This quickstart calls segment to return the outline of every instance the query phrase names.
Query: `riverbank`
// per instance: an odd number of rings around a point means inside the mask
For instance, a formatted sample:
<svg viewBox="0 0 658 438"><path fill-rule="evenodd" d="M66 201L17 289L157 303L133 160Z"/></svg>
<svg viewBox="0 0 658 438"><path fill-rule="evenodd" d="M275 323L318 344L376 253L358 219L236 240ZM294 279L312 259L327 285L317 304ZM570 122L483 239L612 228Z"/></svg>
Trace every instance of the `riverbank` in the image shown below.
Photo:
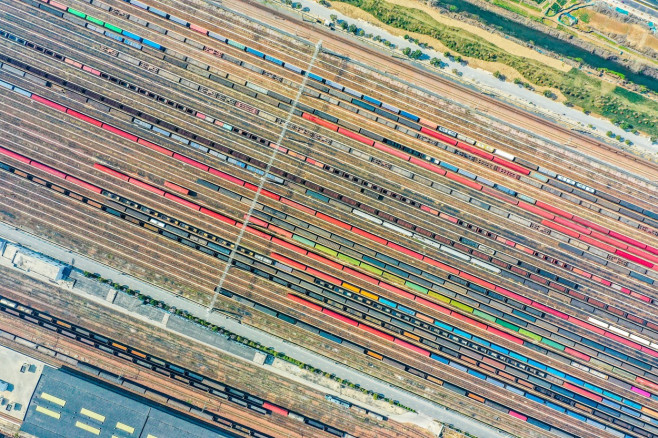
<svg viewBox="0 0 658 438"><path fill-rule="evenodd" d="M346 0L345 3L370 14L378 27L384 25L406 32L413 32L433 38L453 54L466 57L471 61L476 60L503 64L518 73L523 79L539 90L550 89L557 95L561 93L568 104L619 123L623 129L638 130L658 139L658 124L655 119L658 114L658 103L643 96L615 86L572 67L568 72L559 70L536 59L524 57L499 47L490 40L467 31L460 27L451 26L438 21L424 9L422 4L408 0L392 0L420 5L420 8L410 7L384 0ZM331 6L335 7L340 3L334 2Z"/></svg>

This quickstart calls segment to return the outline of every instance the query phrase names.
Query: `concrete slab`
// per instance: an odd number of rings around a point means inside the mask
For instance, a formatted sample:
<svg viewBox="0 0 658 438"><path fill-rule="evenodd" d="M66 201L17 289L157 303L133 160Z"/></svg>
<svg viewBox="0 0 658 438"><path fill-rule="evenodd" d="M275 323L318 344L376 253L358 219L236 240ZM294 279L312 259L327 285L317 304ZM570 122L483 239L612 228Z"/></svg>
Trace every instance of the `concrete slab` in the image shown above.
<svg viewBox="0 0 658 438"><path fill-rule="evenodd" d="M46 364L21 353L0 345L0 380L8 383L7 390L0 392L0 397L4 400L1 402L0 411L5 415L14 418L20 421L24 419L28 405L38 383ZM12 406L10 410L7 410L8 406ZM21 368L25 368L22 373Z"/></svg>

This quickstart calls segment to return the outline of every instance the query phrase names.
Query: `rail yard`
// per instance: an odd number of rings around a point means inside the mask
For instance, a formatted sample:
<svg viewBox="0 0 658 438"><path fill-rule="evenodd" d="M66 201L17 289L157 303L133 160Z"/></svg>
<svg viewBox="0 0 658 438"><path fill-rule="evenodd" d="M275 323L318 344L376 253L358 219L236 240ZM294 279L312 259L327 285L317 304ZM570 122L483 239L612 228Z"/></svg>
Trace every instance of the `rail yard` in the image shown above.
<svg viewBox="0 0 658 438"><path fill-rule="evenodd" d="M656 165L459 86L432 77L415 67L379 57L374 49L354 44L324 28L268 13L261 3L136 0L0 0L0 218L3 222L167 290L214 313L219 312L324 357L488 426L495 432L519 437L658 438L658 194ZM80 378L95 382L190 421L186 436L323 437L410 437L437 436L399 417L353 403L273 373L194 340L86 300L49 281L30 278L2 265L0 287L0 343ZM39 405L38 385L24 424L64 415L63 404ZM117 432L97 418L70 436L150 436L155 434ZM9 254L2 239L0 258Z"/></svg>

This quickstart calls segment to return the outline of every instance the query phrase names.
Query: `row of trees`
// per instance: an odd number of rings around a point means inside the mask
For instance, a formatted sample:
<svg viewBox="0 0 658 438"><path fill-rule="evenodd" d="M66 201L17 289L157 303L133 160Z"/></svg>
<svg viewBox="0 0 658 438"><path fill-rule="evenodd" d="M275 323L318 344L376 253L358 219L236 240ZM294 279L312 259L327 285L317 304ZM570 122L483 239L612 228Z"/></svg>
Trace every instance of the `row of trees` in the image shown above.
<svg viewBox="0 0 658 438"><path fill-rule="evenodd" d="M147 295L143 294L138 290L134 290L125 285L121 285L103 277L99 274L91 273L87 271L82 271L83 276L90 278L109 285L116 290L137 298L145 305L150 305L164 310L194 322L213 332L220 334L233 341L238 342L285 361L306 370L333 380L343 385L360 391L371 396L376 400L380 399L411 412L417 412L395 400L385 397L385 395L361 387L360 385L341 378L332 373L325 372L320 369L304 363L283 353L242 336L234 333L222 327L217 326L201 318L195 316L186 311L169 305L163 301L154 299Z"/></svg>

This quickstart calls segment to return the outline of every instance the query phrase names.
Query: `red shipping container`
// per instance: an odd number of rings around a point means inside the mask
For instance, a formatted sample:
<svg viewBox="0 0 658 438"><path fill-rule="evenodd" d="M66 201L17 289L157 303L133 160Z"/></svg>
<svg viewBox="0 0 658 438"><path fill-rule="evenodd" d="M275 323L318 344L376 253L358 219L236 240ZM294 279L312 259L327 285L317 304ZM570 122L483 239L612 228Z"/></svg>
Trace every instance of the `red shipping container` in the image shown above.
<svg viewBox="0 0 658 438"><path fill-rule="evenodd" d="M325 308L323 308L322 312L334 318L353 326L358 326L358 323L354 320L350 318L348 318L342 315Z"/></svg>
<svg viewBox="0 0 658 438"><path fill-rule="evenodd" d="M65 112L67 108L64 106L56 103L50 100L44 98L35 94L32 94L31 98L36 101L44 104L52 108L56 109L60 111Z"/></svg>
<svg viewBox="0 0 658 438"><path fill-rule="evenodd" d="M116 177L125 181L129 181L130 177L122 173L103 165L99 163L95 163L94 168Z"/></svg>
<svg viewBox="0 0 658 438"><path fill-rule="evenodd" d="M175 153L173 155L174 158L184 162L202 170L207 171L209 170L209 166L206 165L195 160L179 154Z"/></svg>
<svg viewBox="0 0 658 438"><path fill-rule="evenodd" d="M101 126L102 124L103 123L93 118L68 108L66 112L72 116L91 124L95 125L96 126Z"/></svg>
<svg viewBox="0 0 658 438"><path fill-rule="evenodd" d="M51 167L43 164L36 161L32 161L31 160L30 165L60 178L64 179L66 178L66 174L65 173Z"/></svg>
<svg viewBox="0 0 658 438"><path fill-rule="evenodd" d="M75 184L85 188L93 191L97 193L101 193L102 189L96 186L71 176L72 175L67 175L65 179Z"/></svg>
<svg viewBox="0 0 658 438"><path fill-rule="evenodd" d="M120 136L130 140L136 142L138 141L138 137L134 135L122 130L107 124L103 123L102 128L114 133Z"/></svg>
<svg viewBox="0 0 658 438"><path fill-rule="evenodd" d="M152 185L136 179L134 178L130 178L129 181L131 183L147 190L160 195L162 196L166 195L164 191Z"/></svg>
<svg viewBox="0 0 658 438"><path fill-rule="evenodd" d="M295 301L301 304L314 310L316 310L322 312L323 308L320 306L316 304L312 303L297 296L292 294L288 294L287 297L294 301Z"/></svg>
<svg viewBox="0 0 658 438"><path fill-rule="evenodd" d="M7 156L27 164L29 164L31 160L28 158L22 155L7 149L0 147L0 153Z"/></svg>

